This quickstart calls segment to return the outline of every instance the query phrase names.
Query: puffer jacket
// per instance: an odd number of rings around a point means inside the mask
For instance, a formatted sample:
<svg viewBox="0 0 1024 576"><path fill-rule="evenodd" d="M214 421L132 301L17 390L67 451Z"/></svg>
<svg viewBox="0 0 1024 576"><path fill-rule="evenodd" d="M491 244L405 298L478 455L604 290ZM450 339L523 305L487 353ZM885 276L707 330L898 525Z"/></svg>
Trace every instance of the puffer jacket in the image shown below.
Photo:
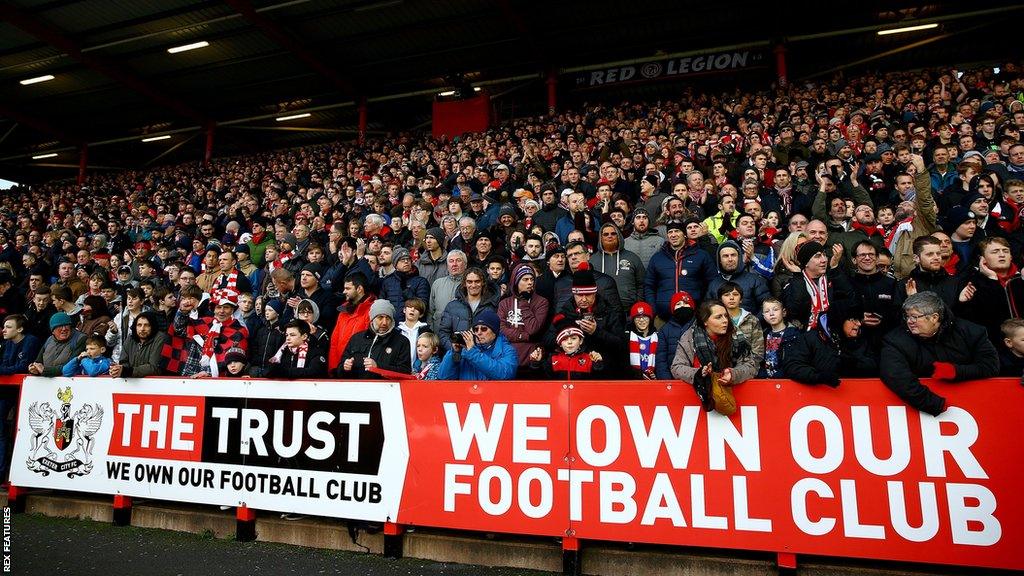
<svg viewBox="0 0 1024 576"><path fill-rule="evenodd" d="M418 274L416 267L405 273L395 271L382 279L382 289L380 297L389 300L395 308L397 314L401 314L407 299L418 298L425 303L429 303L430 287L427 280Z"/></svg>
<svg viewBox="0 0 1024 576"><path fill-rule="evenodd" d="M599 245L598 250L591 255L589 263L591 268L611 276L616 284L619 296L623 307L630 308L634 303L643 299L643 281L645 273L644 265L638 255L624 248L624 239L619 228L612 223L605 223L599 228L602 232L606 229L613 229L618 236L618 243L619 249L614 252L607 252Z"/></svg>
<svg viewBox="0 0 1024 576"><path fill-rule="evenodd" d="M657 380L669 380L674 379L671 372L671 367L678 345L679 340L682 336L693 324L693 320L688 321L685 326L681 325L673 318L664 324L657 332L658 338L658 346L656 350L655 363L655 372Z"/></svg>
<svg viewBox="0 0 1024 576"><path fill-rule="evenodd" d="M921 383L920 378L931 377L934 373L934 362L948 362L955 366L955 381L984 379L996 376L999 370L998 354L989 339L984 327L953 316L947 308L945 318L936 335L926 339L912 335L904 324L888 334L883 340L879 372L884 383L910 406L932 415L938 415L946 409L946 400Z"/></svg>
<svg viewBox="0 0 1024 576"><path fill-rule="evenodd" d="M502 335L498 335L495 341L487 345L476 345L471 348L461 350L459 361L455 359L456 354L450 350L445 354L438 371L438 379L445 380L480 381L499 380L510 380L515 377L517 370L517 358L515 350L507 340Z"/></svg>
<svg viewBox="0 0 1024 576"><path fill-rule="evenodd" d="M396 329L392 328L388 333L381 335L370 328L354 335L349 341L343 353L336 371L337 375L344 378L365 378L368 374L361 364L357 366L354 361L352 370L348 371L344 370L344 362L349 359L371 358L376 361L378 367L384 370L409 374L411 367L409 340Z"/></svg>
<svg viewBox="0 0 1024 576"><path fill-rule="evenodd" d="M695 244L689 243L678 251L671 248L670 244L666 241L661 248L651 259L647 267L644 286L644 294L647 302L653 306L657 315L664 320L668 319L670 314L669 305L673 295L681 291L688 292L698 303L706 296L705 287L717 275L717 267L709 254Z"/></svg>
<svg viewBox="0 0 1024 576"><path fill-rule="evenodd" d="M476 317L484 310L489 308L497 313L499 300L499 295L486 289L481 296L481 300L474 311L466 299L466 291L462 288L458 288L454 299L449 302L445 308L438 326L437 333L445 350L451 350L451 337L453 333L470 330Z"/></svg>
<svg viewBox="0 0 1024 576"><path fill-rule="evenodd" d="M771 295L764 277L758 274L749 271L743 260L743 250L734 240L728 240L719 246L717 255L717 264L721 265L720 253L723 248L734 248L739 254L739 260L738 269L731 273L726 273L719 266L718 273L708 284L707 298L716 298L718 288L723 284L730 281L739 285L742 293L741 307L748 312L755 314L760 313L762 303Z"/></svg>

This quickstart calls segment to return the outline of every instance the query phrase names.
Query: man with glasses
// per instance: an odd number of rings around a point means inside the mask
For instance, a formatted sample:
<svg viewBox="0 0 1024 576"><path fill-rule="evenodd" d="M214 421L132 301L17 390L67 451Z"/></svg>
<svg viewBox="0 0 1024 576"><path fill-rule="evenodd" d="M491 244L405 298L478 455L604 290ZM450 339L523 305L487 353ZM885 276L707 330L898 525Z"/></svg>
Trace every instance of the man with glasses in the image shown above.
<svg viewBox="0 0 1024 576"><path fill-rule="evenodd" d="M897 300L897 283L894 277L879 268L879 250L871 241L863 240L853 246L854 271L850 278L856 299L863 311L862 330L869 341L874 345L880 344L882 336L897 325L899 312Z"/></svg>
<svg viewBox="0 0 1024 576"><path fill-rule="evenodd" d="M922 377L954 382L989 378L997 375L999 366L997 351L989 340L985 329L966 320L955 317L937 294L926 290L910 296L903 305L904 324L884 337L880 363L881 380L909 405L923 412L936 416L947 410L946 400L920 381Z"/></svg>
<svg viewBox="0 0 1024 576"><path fill-rule="evenodd" d="M510 380L515 377L518 361L516 351L504 336L500 334L500 323L497 313L490 309L485 309L476 316L472 329L453 334L452 347L445 355L439 369L439 380L467 380L471 381Z"/></svg>

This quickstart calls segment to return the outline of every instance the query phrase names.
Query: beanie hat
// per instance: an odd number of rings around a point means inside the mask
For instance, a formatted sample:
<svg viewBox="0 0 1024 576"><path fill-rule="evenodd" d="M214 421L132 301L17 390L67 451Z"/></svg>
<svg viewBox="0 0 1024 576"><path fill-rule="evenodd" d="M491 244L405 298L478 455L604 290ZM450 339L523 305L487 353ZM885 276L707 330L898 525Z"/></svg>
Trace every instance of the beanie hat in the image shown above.
<svg viewBox="0 0 1024 576"><path fill-rule="evenodd" d="M671 297L670 304L670 311L675 310L679 302L682 301L690 308L696 308L695 302L692 296L687 292L681 291L676 293Z"/></svg>
<svg viewBox="0 0 1024 576"><path fill-rule="evenodd" d="M961 205L952 207L946 216L945 223L943 229L947 235L951 235L961 225L968 220L977 217L969 208Z"/></svg>
<svg viewBox="0 0 1024 576"><path fill-rule="evenodd" d="M434 238L440 243L444 242L445 236L442 227L435 227L427 230L426 235Z"/></svg>
<svg viewBox="0 0 1024 576"><path fill-rule="evenodd" d="M509 215L515 217L516 215L515 209L511 205L505 204L501 206L499 212L499 216Z"/></svg>
<svg viewBox="0 0 1024 576"><path fill-rule="evenodd" d="M59 327L66 326L71 326L73 323L70 316L64 312L57 312L51 316L49 323L49 327L51 331Z"/></svg>
<svg viewBox="0 0 1024 576"><path fill-rule="evenodd" d="M241 238L239 243L234 249L234 253L243 253L250 254L251 250L248 244L241 242Z"/></svg>
<svg viewBox="0 0 1024 576"><path fill-rule="evenodd" d="M480 325L486 326L496 334L499 333L500 324L499 319L495 311L490 308L486 308L478 314L473 324L474 327Z"/></svg>
<svg viewBox="0 0 1024 576"><path fill-rule="evenodd" d="M813 257L817 254L824 252L825 248L822 244L812 241L808 241L801 245L797 254L797 260L800 264L801 268L805 268Z"/></svg>
<svg viewBox="0 0 1024 576"><path fill-rule="evenodd" d="M394 247L392 254L392 262L393 264L404 258L408 258L411 259L411 256L408 250L402 247Z"/></svg>
<svg viewBox="0 0 1024 576"><path fill-rule="evenodd" d="M659 184L659 178L655 175L651 174L644 177L643 181L644 181L650 184L654 187L657 188Z"/></svg>
<svg viewBox="0 0 1024 576"><path fill-rule="evenodd" d="M274 298L267 301L265 306L270 306L279 316L283 312L284 306L283 302L276 298Z"/></svg>
<svg viewBox="0 0 1024 576"><path fill-rule="evenodd" d="M278 244L285 243L289 243L294 249L297 244L297 240L294 234L289 233L284 235Z"/></svg>
<svg viewBox="0 0 1024 576"><path fill-rule="evenodd" d="M531 266L524 264L520 264L513 272L513 285L514 291L518 292L518 285L521 279L530 276L535 278L536 276L535 272Z"/></svg>
<svg viewBox="0 0 1024 576"><path fill-rule="evenodd" d="M639 316L644 316L649 318L653 317L653 314L650 305L645 302L636 302L631 308L630 315L630 319L633 319Z"/></svg>
<svg viewBox="0 0 1024 576"><path fill-rule="evenodd" d="M563 314L555 315L553 322L556 332L556 343L561 344L563 340L571 336L577 336L584 340L585 335L575 322L569 319Z"/></svg>
<svg viewBox="0 0 1024 576"><path fill-rule="evenodd" d="M672 220L665 223L666 233L672 230L679 230L685 233L686 229L686 224L677 220Z"/></svg>
<svg viewBox="0 0 1024 576"><path fill-rule="evenodd" d="M322 267L317 263L306 263L302 268L300 272L309 272L318 280L320 279L322 272Z"/></svg>
<svg viewBox="0 0 1024 576"><path fill-rule="evenodd" d="M646 216L650 219L650 213L646 208L642 207L637 207L634 211L631 218L631 221L636 219L636 217L641 215Z"/></svg>
<svg viewBox="0 0 1024 576"><path fill-rule="evenodd" d="M386 315L394 319L395 315L395 309L392 303L386 299L381 298L374 300L370 307L369 314L369 318L371 322L377 317L382 315Z"/></svg>
<svg viewBox="0 0 1024 576"><path fill-rule="evenodd" d="M232 347L225 353L224 360L225 364L229 364L233 362L240 362L245 363L247 359L246 351L239 347Z"/></svg>
<svg viewBox="0 0 1024 576"><path fill-rule="evenodd" d="M595 276L587 263L583 262L579 266L576 272L573 273L572 280L572 294L579 294L584 295L597 293L597 286Z"/></svg>
<svg viewBox="0 0 1024 576"><path fill-rule="evenodd" d="M971 206L975 201L986 198L979 193L975 191L976 192L971 192L966 195L960 200L959 205L960 206L970 209ZM977 188L976 181L972 182L974 188ZM977 175L975 178L979 178Z"/></svg>

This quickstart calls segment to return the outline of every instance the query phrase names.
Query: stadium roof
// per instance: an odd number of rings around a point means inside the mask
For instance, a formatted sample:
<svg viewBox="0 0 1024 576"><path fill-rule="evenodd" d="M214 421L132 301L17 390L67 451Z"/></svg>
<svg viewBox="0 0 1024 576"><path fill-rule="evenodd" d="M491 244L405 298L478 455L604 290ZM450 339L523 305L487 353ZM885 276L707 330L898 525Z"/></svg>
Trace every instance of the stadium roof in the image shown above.
<svg viewBox="0 0 1024 576"><path fill-rule="evenodd" d="M69 177L78 163L77 146L89 142L89 164L98 169L132 167L202 156L202 127L215 122L217 156L354 135L357 120L356 102L365 97L371 102L370 130L409 129L429 118L429 102L436 93L460 83L506 85L542 78L543 70L577 68L609 62L745 44L769 46L785 38L791 43L791 68L807 72L855 60L929 38L939 39L916 51L902 51L904 65L998 59L1010 54L1020 7L987 0L966 4L954 1L823 4L816 2L761 3L754 7L703 2L550 2L502 0L133 0L129 2L58 0L0 0L0 177L21 181ZM917 36L879 37L872 30L906 22L938 21L941 28ZM314 116L288 123L274 122L275 117L299 110L316 110ZM169 134L172 139L143 145L139 140L147 134ZM204 41L207 47L170 54L167 49ZM22 86L21 81L46 75L54 79ZM542 100L543 87L528 94L529 99ZM833 35L833 31L860 29L858 33ZM57 150L57 157L31 159Z"/></svg>

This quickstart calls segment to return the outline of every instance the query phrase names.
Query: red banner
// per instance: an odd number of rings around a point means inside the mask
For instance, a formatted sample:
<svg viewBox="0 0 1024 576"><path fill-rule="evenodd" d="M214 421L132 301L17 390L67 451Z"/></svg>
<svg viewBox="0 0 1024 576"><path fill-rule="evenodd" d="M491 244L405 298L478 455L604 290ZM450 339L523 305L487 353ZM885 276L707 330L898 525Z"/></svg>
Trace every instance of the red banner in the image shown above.
<svg viewBox="0 0 1024 576"><path fill-rule="evenodd" d="M432 135L437 138L444 137L452 138L468 132L482 132L488 129L490 122L490 97L486 94L480 94L473 97L454 101L437 101L433 102Z"/></svg>
<svg viewBox="0 0 1024 576"><path fill-rule="evenodd" d="M1016 440L1018 422L1005 407L1024 405L1024 390L1018 380L1002 379L952 385L936 383L931 387L949 399L947 411L936 419L908 407L876 380L845 380L839 389L804 386L787 381L751 381L735 389L740 409L732 418L701 411L690 386L665 383L584 382L570 385L550 382L406 383L402 389L411 452L398 523L590 539L759 550L1014 569L1024 569L1024 495L1018 486L1024 471L1024 449Z"/></svg>

